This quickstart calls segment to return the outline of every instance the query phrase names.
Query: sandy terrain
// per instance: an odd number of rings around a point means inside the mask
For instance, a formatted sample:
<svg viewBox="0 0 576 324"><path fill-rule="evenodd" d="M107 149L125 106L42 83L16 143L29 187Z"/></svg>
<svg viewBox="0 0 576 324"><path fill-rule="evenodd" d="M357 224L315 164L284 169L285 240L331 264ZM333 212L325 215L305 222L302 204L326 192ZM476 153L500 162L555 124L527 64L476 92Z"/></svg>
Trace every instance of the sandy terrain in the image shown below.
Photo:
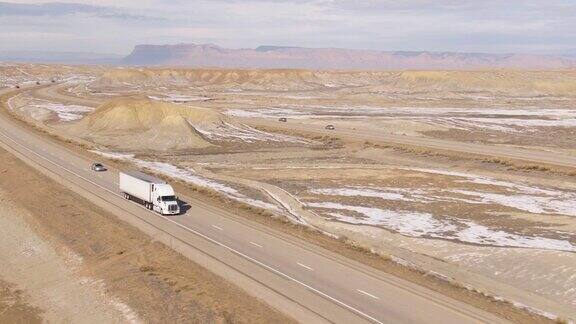
<svg viewBox="0 0 576 324"><path fill-rule="evenodd" d="M313 138L303 133L251 128L250 118L275 120L284 117L318 127L330 124L344 128L508 146L518 146L576 155L573 136L576 131L576 74L570 71L392 72L350 72L213 70L113 69L105 71L91 71L86 79L74 78L55 90L33 92L13 100L12 110L21 117L60 136L80 141L91 151L104 157L122 161L258 209L322 231L394 259L399 263L421 269L487 294L516 303L517 307L555 318L535 305L523 305L515 299L523 294L557 303L568 310L576 308L576 220L574 175L555 173L545 167L518 169L488 156L483 160L374 145L328 137ZM557 270L550 271L550 263L557 265Z"/></svg>
<svg viewBox="0 0 576 324"><path fill-rule="evenodd" d="M11 322L86 322L131 323L164 321L177 322L243 322L250 323L291 322L287 318L197 265L147 237L137 230L117 220L78 196L38 174L1 149L0 156L3 162L0 180L0 232L0 257L4 263L0 270L0 320ZM25 187L17 185L23 182L29 184Z"/></svg>
<svg viewBox="0 0 576 324"><path fill-rule="evenodd" d="M41 310L36 307L27 304L27 297L23 295L23 291L16 289L11 285L3 281L0 281L0 321L8 323L42 323Z"/></svg>

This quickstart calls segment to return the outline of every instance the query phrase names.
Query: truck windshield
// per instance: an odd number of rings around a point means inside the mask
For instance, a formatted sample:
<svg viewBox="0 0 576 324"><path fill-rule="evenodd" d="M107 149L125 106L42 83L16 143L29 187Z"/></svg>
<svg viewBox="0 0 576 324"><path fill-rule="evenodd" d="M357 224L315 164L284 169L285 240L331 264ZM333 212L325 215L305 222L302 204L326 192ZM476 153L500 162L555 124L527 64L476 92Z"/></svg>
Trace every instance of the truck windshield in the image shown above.
<svg viewBox="0 0 576 324"><path fill-rule="evenodd" d="M174 196L162 196L162 200L165 201L176 201L176 197Z"/></svg>

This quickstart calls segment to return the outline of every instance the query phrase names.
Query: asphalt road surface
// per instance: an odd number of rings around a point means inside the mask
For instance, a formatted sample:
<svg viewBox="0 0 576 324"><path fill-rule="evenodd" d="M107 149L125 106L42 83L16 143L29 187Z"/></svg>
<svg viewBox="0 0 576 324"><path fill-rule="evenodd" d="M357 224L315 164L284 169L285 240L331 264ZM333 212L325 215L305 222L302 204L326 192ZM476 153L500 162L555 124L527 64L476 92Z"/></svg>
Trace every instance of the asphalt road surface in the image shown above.
<svg viewBox="0 0 576 324"><path fill-rule="evenodd" d="M420 286L411 283L258 224L235 216L232 211L209 205L184 196L179 197L191 206L184 215L164 217L149 211L132 202L123 199L118 190L118 170L112 169L107 172L97 173L90 170L90 161L85 157L68 149L57 142L35 133L17 123L5 113L0 113L0 144L23 159L33 163L39 169L49 170L89 193L101 204L104 200L110 207L151 223L197 249L199 253L214 260L212 270L216 273L224 274L249 292L266 299L268 303L300 321L307 322L360 323L366 322L387 323L499 323L505 321L493 315ZM14 90L4 89L0 94ZM3 102L0 109L7 109Z"/></svg>
<svg viewBox="0 0 576 324"><path fill-rule="evenodd" d="M534 149L529 149L453 141L426 137L408 136L393 134L382 132L354 129L342 127L335 123L335 130L326 130L323 125L302 120L288 120L288 122L279 122L275 120L259 118L244 119L246 123L257 126L265 126L288 130L296 130L317 135L326 135L348 139L388 144L393 143L442 150L475 154L491 157L498 157L536 163L543 163L566 167L576 167L576 156Z"/></svg>

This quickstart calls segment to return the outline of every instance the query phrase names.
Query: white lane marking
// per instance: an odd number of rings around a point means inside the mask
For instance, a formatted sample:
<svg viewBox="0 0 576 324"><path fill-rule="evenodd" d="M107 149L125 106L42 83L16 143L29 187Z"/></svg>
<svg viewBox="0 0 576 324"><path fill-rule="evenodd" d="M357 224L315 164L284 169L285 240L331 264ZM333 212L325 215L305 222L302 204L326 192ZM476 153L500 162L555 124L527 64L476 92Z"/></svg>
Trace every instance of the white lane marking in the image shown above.
<svg viewBox="0 0 576 324"><path fill-rule="evenodd" d="M220 227L215 225L211 225L212 227L218 230L222 231L223 229Z"/></svg>
<svg viewBox="0 0 576 324"><path fill-rule="evenodd" d="M373 295L365 291L358 289L356 289L357 291L374 299L380 300L379 299L379 297Z"/></svg>
<svg viewBox="0 0 576 324"><path fill-rule="evenodd" d="M314 269L308 266L301 263L297 262L298 265L311 271L315 270Z"/></svg>
<svg viewBox="0 0 576 324"><path fill-rule="evenodd" d="M260 248L264 247L263 246L259 244L255 243L251 241L249 243Z"/></svg>
<svg viewBox="0 0 576 324"><path fill-rule="evenodd" d="M345 308L378 324L384 324L383 322L353 307L338 299L331 296L326 293L307 284L277 269L247 255L231 247L193 229L179 223L167 217L168 216L159 215L162 219L188 231L198 236L203 238L212 243L230 251L280 276L292 281L333 302ZM0 132L3 136L26 150L42 159L91 184L115 196L122 198L121 194L113 191L88 179L77 173L47 158L18 142L2 131ZM149 210L143 206L138 204L133 205L151 214L158 215L157 213Z"/></svg>

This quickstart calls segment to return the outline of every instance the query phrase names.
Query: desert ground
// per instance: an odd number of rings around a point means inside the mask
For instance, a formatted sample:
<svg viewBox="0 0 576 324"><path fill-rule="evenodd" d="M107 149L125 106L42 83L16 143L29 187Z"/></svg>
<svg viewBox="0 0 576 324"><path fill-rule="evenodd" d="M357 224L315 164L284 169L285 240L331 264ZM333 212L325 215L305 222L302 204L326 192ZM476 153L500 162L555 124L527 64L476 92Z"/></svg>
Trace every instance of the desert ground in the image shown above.
<svg viewBox="0 0 576 324"><path fill-rule="evenodd" d="M556 320L558 316L545 307L552 302L567 313L576 308L576 171L571 168L527 163L494 157L414 147L392 143L382 144L359 138L354 140L338 137L339 129L533 150L576 156L576 71L474 71L338 72L291 70L219 70L141 69L3 64L0 68L0 84L9 87L38 82L45 86L10 99L10 112L20 119L61 139L77 144L91 154L112 163L126 163L179 182L207 196L218 196L276 219L284 219L364 249L405 266L509 304L518 309ZM43 316L36 296L29 296L30 304L13 296L33 316ZM330 124L337 130L332 135L316 135L290 125L321 129ZM128 316L112 310L105 316ZM101 300L103 296L85 296L86 300ZM207 315L210 305L199 305ZM14 281L0 273L0 280ZM0 282L1 291L12 292Z"/></svg>

